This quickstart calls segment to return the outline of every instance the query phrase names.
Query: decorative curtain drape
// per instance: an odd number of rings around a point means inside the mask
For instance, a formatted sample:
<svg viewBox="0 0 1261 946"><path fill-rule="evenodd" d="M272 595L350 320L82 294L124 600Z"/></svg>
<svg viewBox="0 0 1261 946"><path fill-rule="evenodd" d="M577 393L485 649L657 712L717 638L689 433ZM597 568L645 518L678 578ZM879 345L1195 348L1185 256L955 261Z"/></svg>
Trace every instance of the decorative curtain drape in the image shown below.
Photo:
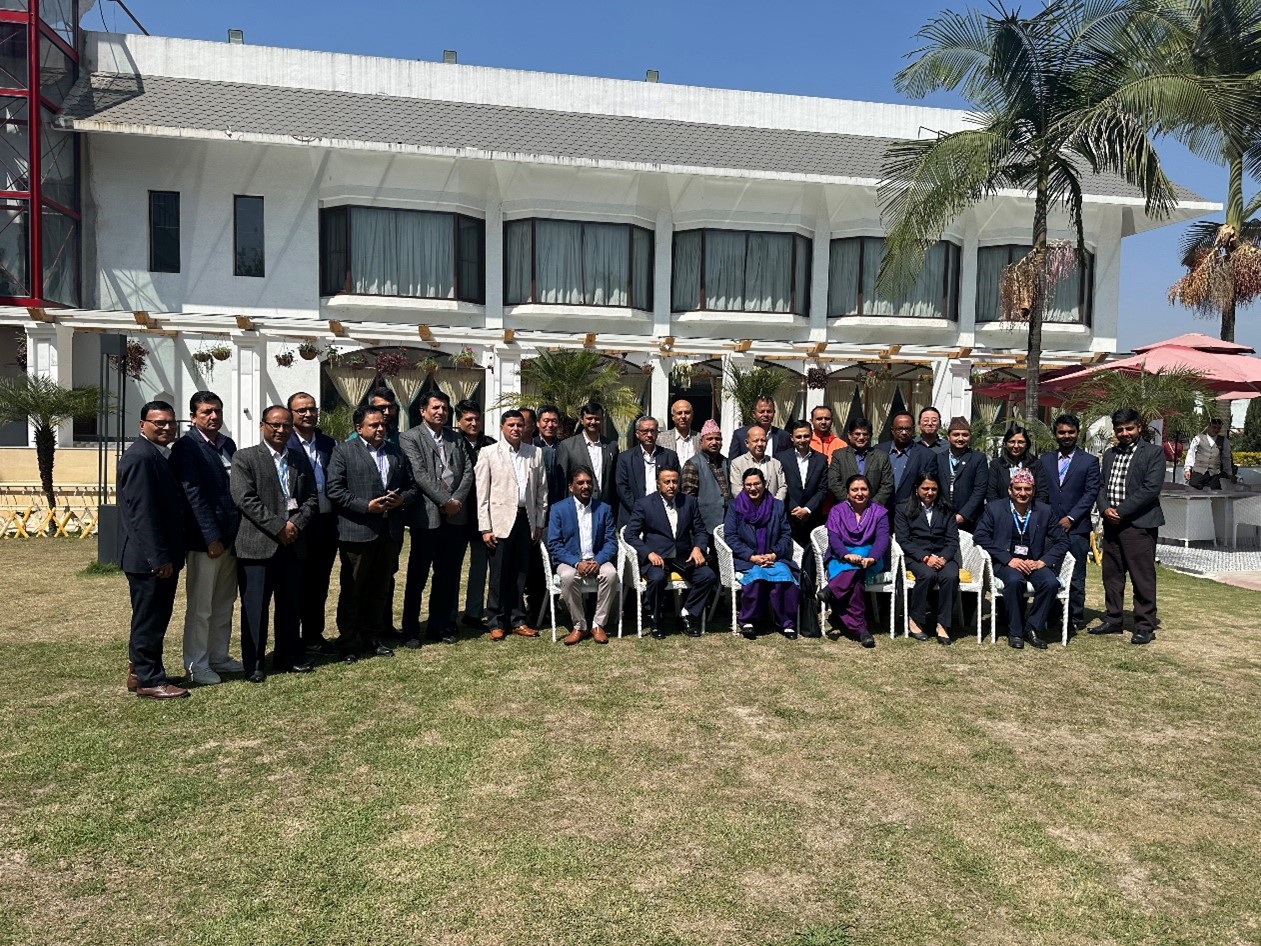
<svg viewBox="0 0 1261 946"><path fill-rule="evenodd" d="M672 294L672 308L676 311L685 311L698 309L700 304L700 264L702 252L702 231L695 230L677 233L674 240Z"/></svg>
<svg viewBox="0 0 1261 946"><path fill-rule="evenodd" d="M747 249L745 254L744 309L751 311L774 312L786 312L790 309L792 281L792 234L750 232L747 236Z"/></svg>
<svg viewBox="0 0 1261 946"><path fill-rule="evenodd" d="M454 298L454 249L453 222L450 215L388 209L352 207L351 241L352 259L351 273L352 293L432 298Z"/></svg>
<svg viewBox="0 0 1261 946"><path fill-rule="evenodd" d="M418 367L408 367L401 370L389 381L399 401L399 430L403 431L409 428L409 413L411 406L421 389L427 376L427 371Z"/></svg>
<svg viewBox="0 0 1261 946"><path fill-rule="evenodd" d="M537 302L570 305L582 304L582 269L583 263L581 226L565 221L535 220L535 276L537 284Z"/></svg>
<svg viewBox="0 0 1261 946"><path fill-rule="evenodd" d="M481 369L457 368L443 368L435 372L435 382L441 391L449 395L453 407L462 400L472 398L478 387L485 378L486 372Z"/></svg>
<svg viewBox="0 0 1261 946"><path fill-rule="evenodd" d="M370 387L374 376L371 371L351 368L345 365L331 365L326 363L325 368L335 388L346 403L353 411L362 401Z"/></svg>
<svg viewBox="0 0 1261 946"><path fill-rule="evenodd" d="M845 426L848 421L854 393L857 387L857 381L840 379L833 380L829 379L824 390L824 404L832 410L833 416L833 429L836 434L843 436Z"/></svg>
<svg viewBox="0 0 1261 946"><path fill-rule="evenodd" d="M830 249L828 303L828 316L839 316L857 314L857 301L861 248L861 241L854 239L833 240Z"/></svg>
<svg viewBox="0 0 1261 946"><path fill-rule="evenodd" d="M588 305L623 306L628 304L630 249L630 228L622 225L588 223L581 225L584 299Z"/></svg>
<svg viewBox="0 0 1261 946"><path fill-rule="evenodd" d="M532 259L531 220L511 221L505 224L505 259L507 271L506 302L510 306L530 301L531 291Z"/></svg>
<svg viewBox="0 0 1261 946"><path fill-rule="evenodd" d="M871 382L868 386L867 396L873 432L873 438L878 438L885 425L895 397L898 392L898 385L896 381L882 379Z"/></svg>
<svg viewBox="0 0 1261 946"><path fill-rule="evenodd" d="M746 233L740 232L710 230L705 232L704 284L707 309L740 311L746 308L744 293L745 287Z"/></svg>
<svg viewBox="0 0 1261 946"><path fill-rule="evenodd" d="M776 422L775 426L783 428L792 420L799 416L798 406L802 397L802 386L803 378L799 375L794 374L784 382L772 396L776 407Z"/></svg>
<svg viewBox="0 0 1261 946"><path fill-rule="evenodd" d="M1007 246L1001 247L983 247L978 250L977 265L976 323L995 322L1001 319L999 292L1002 271L1007 264L1008 254Z"/></svg>

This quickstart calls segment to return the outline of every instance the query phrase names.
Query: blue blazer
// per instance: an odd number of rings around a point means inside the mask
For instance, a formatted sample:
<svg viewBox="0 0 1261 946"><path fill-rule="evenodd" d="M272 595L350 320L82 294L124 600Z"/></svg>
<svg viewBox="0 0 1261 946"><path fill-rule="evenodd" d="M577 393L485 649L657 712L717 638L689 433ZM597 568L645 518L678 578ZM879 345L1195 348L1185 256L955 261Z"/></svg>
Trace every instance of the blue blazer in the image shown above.
<svg viewBox="0 0 1261 946"><path fill-rule="evenodd" d="M899 507L914 494L914 482L917 475L924 470L931 470L936 476L938 473L938 455L930 449L913 441L909 448L906 468L900 481L896 481L893 471L892 449L893 445L892 440L877 445L875 449L884 453L890 462L890 481L895 482L893 494L889 501L889 507Z"/></svg>
<svg viewBox="0 0 1261 946"><path fill-rule="evenodd" d="M655 493L639 498L625 529L626 542L637 552L641 566L646 564L649 553L655 552L668 562L678 559L685 559L695 547L708 552L709 536L695 498L680 491L676 496L675 505L678 512L678 525L677 536L672 536L661 495Z"/></svg>
<svg viewBox="0 0 1261 946"><path fill-rule="evenodd" d="M633 447L617 455L615 474L616 494L618 499L617 514L619 526L627 524L637 501L646 495L645 474L642 449L637 442ZM658 447L656 451L656 461L658 468L681 471L677 453L670 449ZM652 484L655 492L656 485Z"/></svg>
<svg viewBox="0 0 1261 946"><path fill-rule="evenodd" d="M1060 455L1058 451L1044 453L1039 457L1049 502L1057 520L1066 516L1073 520L1073 525L1069 531L1069 535L1088 535L1092 529L1091 510L1099 495L1101 481L1099 460L1094 456L1078 446L1065 474L1063 486L1059 483L1058 464Z"/></svg>
<svg viewBox="0 0 1261 946"><path fill-rule="evenodd" d="M731 550L735 570L745 572L755 567L749 557L757 552L756 529L738 514L734 501L728 505L724 523L724 540ZM773 504L768 525L768 551L772 552L797 575L797 568L793 560L793 543L787 511L784 503L769 494L766 500Z"/></svg>
<svg viewBox="0 0 1261 946"><path fill-rule="evenodd" d="M577 501L571 496L551 507L548 524L547 545L553 567L561 563L575 567L582 559L577 517ZM613 561L617 550L612 512L609 506L593 495L591 502L592 516L592 538L594 549L594 560L601 565Z"/></svg>
<svg viewBox="0 0 1261 946"><path fill-rule="evenodd" d="M336 443L332 438L322 432L317 428L314 435L316 452L320 459L323 469L327 472ZM305 450L302 440L295 431L290 437L287 446L302 451L305 455Z"/></svg>
<svg viewBox="0 0 1261 946"><path fill-rule="evenodd" d="M146 575L169 563L177 571L183 567L186 553L184 527L185 499L180 485L164 452L140 435L123 454L117 466L117 490L120 519L120 549L121 565L124 572Z"/></svg>
<svg viewBox="0 0 1261 946"><path fill-rule="evenodd" d="M989 466L986 456L970 448L957 462L954 486L950 485L950 451L937 455L937 470L941 479L939 484L942 495L965 520L962 528L974 526L985 507L989 472Z"/></svg>
<svg viewBox="0 0 1261 946"><path fill-rule="evenodd" d="M1048 568L1058 573L1069 546L1068 536L1059 526L1059 517L1050 505L1036 501L1031 506L1031 518L1025 538L1030 550L1027 558L1043 561ZM988 504L974 533L975 542L987 552L996 563L1007 565L1013 557L1012 550L1016 532L1009 499L995 499Z"/></svg>
<svg viewBox="0 0 1261 946"><path fill-rule="evenodd" d="M185 533L188 550L206 552L210 543L218 541L229 547L233 545L240 522L240 514L231 497L229 469L224 467L217 452L194 427L171 445L170 465L186 496ZM230 461L236 451L236 444L222 433L224 453Z"/></svg>

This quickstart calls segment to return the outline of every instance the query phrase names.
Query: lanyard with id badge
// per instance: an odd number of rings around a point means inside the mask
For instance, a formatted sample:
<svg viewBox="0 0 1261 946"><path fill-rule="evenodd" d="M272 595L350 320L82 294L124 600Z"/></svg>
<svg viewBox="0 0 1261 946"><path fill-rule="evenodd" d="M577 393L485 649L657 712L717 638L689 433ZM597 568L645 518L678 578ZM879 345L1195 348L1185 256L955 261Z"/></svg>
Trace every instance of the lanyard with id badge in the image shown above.
<svg viewBox="0 0 1261 946"><path fill-rule="evenodd" d="M1028 532L1032 516L1032 508L1022 517L1016 512L1014 503L1010 503L1013 522L1016 530L1016 539L1013 545L1012 552L1015 557L1027 558L1030 554L1026 536Z"/></svg>

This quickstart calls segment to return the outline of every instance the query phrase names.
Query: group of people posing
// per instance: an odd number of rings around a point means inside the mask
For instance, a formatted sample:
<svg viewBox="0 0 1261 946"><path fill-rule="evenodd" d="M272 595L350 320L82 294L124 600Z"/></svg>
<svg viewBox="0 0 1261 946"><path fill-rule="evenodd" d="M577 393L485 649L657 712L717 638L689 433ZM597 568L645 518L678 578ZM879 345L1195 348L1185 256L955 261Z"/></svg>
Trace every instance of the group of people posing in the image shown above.
<svg viewBox="0 0 1261 946"><path fill-rule="evenodd" d="M379 386L355 412L351 437L339 443L319 431L316 399L302 391L262 412L259 444L239 449L222 431L222 400L209 390L192 395L188 431L180 437L174 407L158 400L141 407L140 434L119 463L120 553L133 601L127 689L155 700L187 697L190 691L167 677L162 655L181 570L187 571L182 663L187 685L213 685L227 672L264 683L269 625L275 624L271 672L310 672L319 657L393 656L392 643L457 642L462 624L500 641L510 635L533 637L548 587L544 558L553 568L572 627L563 643L607 643L619 586L618 533L644 581L640 627L655 639L667 635L662 603L669 582L686 582L679 623L684 634L697 637L718 579L712 566L719 526L742 584L737 620L743 635L755 638L762 620L788 638L820 635L814 606L803 606L800 586L815 587L814 557L794 558L794 544L809 551L811 531L827 525L826 583L818 594L850 637L871 648L863 588L886 568L894 535L915 582L908 602L913 638L949 643L962 529L989 553L1002 580L1011 646L1040 646L1064 553L1075 555L1069 620L1084 625L1085 567L1093 506L1102 513L1106 617L1090 633L1120 633L1126 575L1134 589L1135 644L1155 636L1155 540L1164 454L1141 439L1138 414L1122 411L1113 417L1116 442L1099 461L1078 446L1079 422L1065 414L1054 423L1060 451L1034 457L1027 431L1012 426L993 462L971 448L970 424L956 417L943 435L937 410L907 413L891 418L891 441L873 447L871 422L856 417L838 437L827 406L780 429L771 398L758 399L753 423L734 431L724 456L724 434L713 420L694 431L692 404L675 402L668 431L647 415L634 422L635 446L620 452L598 403L583 404L573 436L560 437L561 413L552 406L502 412L498 441L482 433L480 407L433 390L420 396L421 424L399 434L394 392ZM405 529L411 533L400 624L395 626L394 599ZM340 560L336 641L324 636L327 595ZM237 598L240 602L241 660L228 653ZM467 552L470 563L462 615L458 590Z"/></svg>

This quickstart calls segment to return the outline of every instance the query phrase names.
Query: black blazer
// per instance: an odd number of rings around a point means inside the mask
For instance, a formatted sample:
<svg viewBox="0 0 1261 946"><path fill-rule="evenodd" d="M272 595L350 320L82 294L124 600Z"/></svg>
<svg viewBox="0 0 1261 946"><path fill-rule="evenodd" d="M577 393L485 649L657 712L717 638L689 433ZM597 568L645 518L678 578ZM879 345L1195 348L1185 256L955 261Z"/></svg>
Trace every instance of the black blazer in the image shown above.
<svg viewBox="0 0 1261 946"><path fill-rule="evenodd" d="M1059 526L1059 517L1050 505L1035 501L1031 506L1031 516L1024 540L1029 547L1029 554L1020 557L1043 561L1046 566L1057 573L1069 548L1068 536ZM1012 550L1016 534L1009 497L988 503L975 532L975 542L987 552L996 563L1007 565L1013 557Z"/></svg>
<svg viewBox="0 0 1261 946"><path fill-rule="evenodd" d="M642 448L637 443L633 447L618 454L615 471L615 482L618 501L616 516L617 525L622 526L628 523L636 503L647 494ZM681 471L677 453L671 449L657 447L655 454L658 468ZM656 485L652 484L655 492Z"/></svg>
<svg viewBox="0 0 1261 946"><path fill-rule="evenodd" d="M416 501L418 494L409 463L399 447L386 441L383 445L387 458L387 483L383 486L376 464L362 441L357 438L337 444L331 460L326 487L327 496L338 508L338 537L344 542L370 542L387 532L395 541L401 541L405 525L410 517L409 505ZM405 504L384 515L369 513L366 508L371 500L384 495L391 489L399 490Z"/></svg>
<svg viewBox="0 0 1261 946"><path fill-rule="evenodd" d="M1145 529L1157 527L1164 524L1165 520L1160 504L1160 493L1165 474L1165 457L1162 449L1141 439L1137 444L1128 469L1126 498L1117 509L1123 524ZM1101 482L1097 505L1101 513L1111 505L1107 492L1108 479L1115 459L1115 447L1109 447L1104 453L1101 465Z"/></svg>
<svg viewBox="0 0 1261 946"><path fill-rule="evenodd" d="M784 504L787 513L798 507L808 508L812 514L806 521L800 522L789 515L789 523L796 527L813 528L824 523L823 505L828 493L828 462L822 453L811 449L807 466L805 483L801 479L796 450L792 449L777 454L776 458L783 468L788 491Z"/></svg>
<svg viewBox="0 0 1261 946"><path fill-rule="evenodd" d="M914 481L920 472L930 470L936 475L938 471L937 463L938 457L932 450L920 444L912 442L908 449L908 456L905 470L900 482L895 481L891 455L893 447L892 441L887 441L876 446L876 450L882 452L889 461L890 468L889 473L892 490L890 502L899 506L914 494Z"/></svg>
<svg viewBox="0 0 1261 946"><path fill-rule="evenodd" d="M223 466L217 452L197 429L193 427L171 445L170 464L183 489L186 498L185 513L185 537L189 551L207 551L209 543L218 541L231 548L239 526L239 513L231 498L229 470ZM230 461L237 450L233 440L221 434L225 454Z"/></svg>
<svg viewBox="0 0 1261 946"><path fill-rule="evenodd" d="M602 467L600 480L596 485L596 494L616 515L618 507L616 484L616 473L618 449L616 442L606 438L601 438ZM563 440L557 448L557 459L563 472L563 477L567 485L573 470L579 466L591 466L583 430L577 430L575 434Z"/></svg>
<svg viewBox="0 0 1261 946"><path fill-rule="evenodd" d="M1059 482L1058 466L1060 455L1058 451L1044 453L1039 458L1048 495L1048 501L1058 520L1066 516L1073 520L1069 535L1087 535L1092 531L1091 510L1099 496L1100 484L1100 466L1097 458L1079 447L1075 452L1065 474L1063 485Z"/></svg>
<svg viewBox="0 0 1261 946"><path fill-rule="evenodd" d="M964 518L963 528L967 531L976 523L984 509L987 496L989 466L985 456L977 451L970 449L957 459L955 480L952 488L950 473L952 455L949 450L944 454L937 455L941 494L955 508L955 512Z"/></svg>
<svg viewBox="0 0 1261 946"><path fill-rule="evenodd" d="M791 449L791 439L786 430L772 425L769 434L767 448L767 454L773 457L780 452ZM737 429L733 435L728 453L728 461L733 460L747 452L746 442L747 434L753 425L746 425Z"/></svg>
<svg viewBox="0 0 1261 946"><path fill-rule="evenodd" d="M660 492L642 497L637 501L624 533L627 543L636 551L641 566L646 565L649 553L654 552L667 561L688 558L694 546L708 552L709 534L700 515L698 503L694 498L679 491L674 501L678 512L678 526L677 537L672 535Z"/></svg>
<svg viewBox="0 0 1261 946"><path fill-rule="evenodd" d="M1004 455L993 459L990 464L989 483L987 493L987 500L1002 499L1010 499L1009 491L1012 469ZM1045 472L1038 456L1029 457L1027 469L1034 475L1035 501L1045 503L1049 501Z"/></svg>
<svg viewBox="0 0 1261 946"><path fill-rule="evenodd" d="M120 520L120 555L123 572L147 575L169 563L177 571L183 566L186 554L185 537L185 500L183 491L163 451L140 435L124 453L118 464L116 481Z"/></svg>
<svg viewBox="0 0 1261 946"><path fill-rule="evenodd" d="M863 475L867 478L871 488L871 502L887 509L892 507L893 476L887 455L873 448L868 450L865 458ZM845 485L849 478L859 472L856 455L852 447L847 446L833 452L828 471L828 487L839 503L848 500Z"/></svg>
<svg viewBox="0 0 1261 946"><path fill-rule="evenodd" d="M948 510L939 504L935 507L931 527L925 518L922 505L917 500L912 511L907 509L909 503L897 503L894 519L894 529L896 538L902 550L910 560L919 561L929 555L938 555L949 561L958 559L959 551L958 528L952 508Z"/></svg>

